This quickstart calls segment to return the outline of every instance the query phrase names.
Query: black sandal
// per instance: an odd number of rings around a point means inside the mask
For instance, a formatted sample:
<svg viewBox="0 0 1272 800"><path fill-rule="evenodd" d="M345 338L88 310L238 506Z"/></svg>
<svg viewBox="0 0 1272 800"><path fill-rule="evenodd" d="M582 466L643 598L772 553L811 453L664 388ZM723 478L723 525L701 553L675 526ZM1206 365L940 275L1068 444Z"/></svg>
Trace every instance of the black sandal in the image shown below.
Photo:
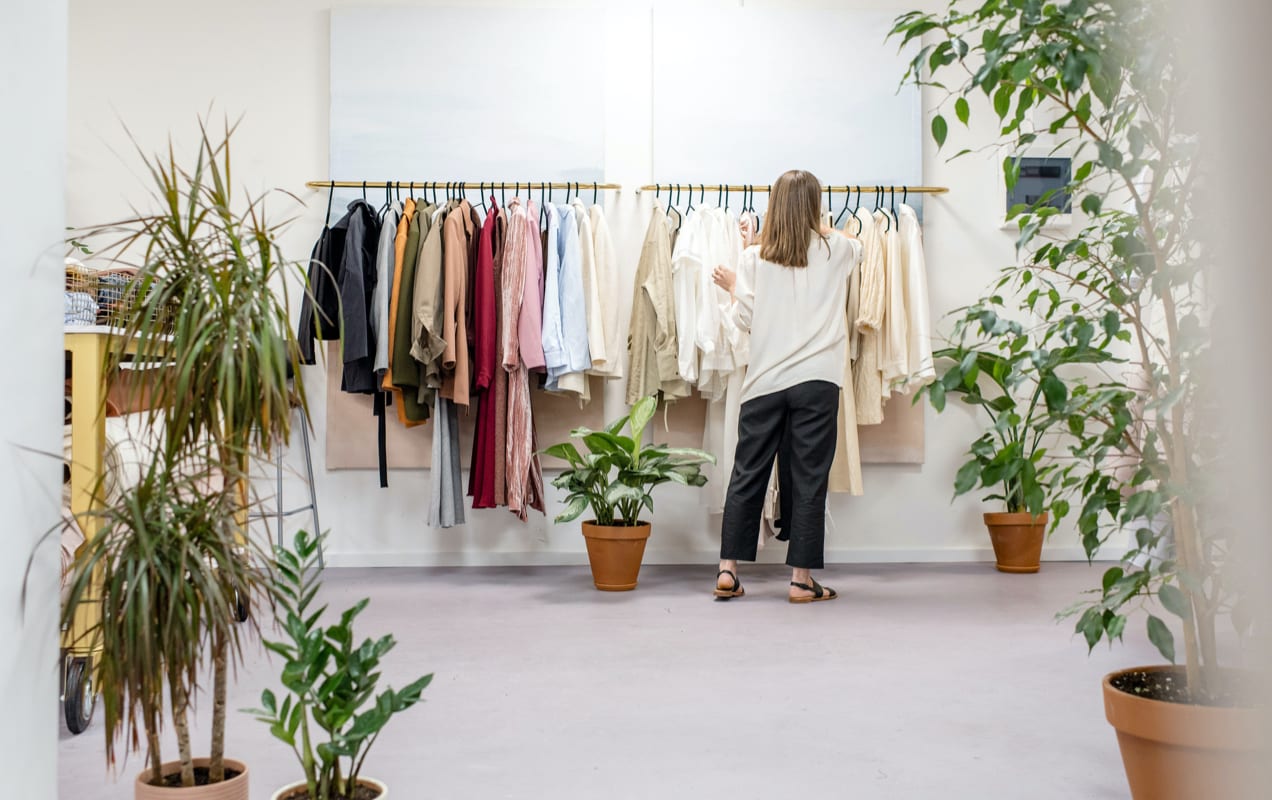
<svg viewBox="0 0 1272 800"><path fill-rule="evenodd" d="M714 592L714 596L719 600L728 600L737 597L741 597L745 595L745 591L735 573L730 570L720 570L717 574L717 586ZM733 580L733 585L731 589L720 589L718 580L720 576L725 574L729 575Z"/></svg>
<svg viewBox="0 0 1272 800"><path fill-rule="evenodd" d="M838 596L835 590L821 585L814 579L810 578L812 585L791 581L790 586L801 589L806 591L813 592L813 596L802 596L798 597L788 596L789 603L808 603L834 599Z"/></svg>

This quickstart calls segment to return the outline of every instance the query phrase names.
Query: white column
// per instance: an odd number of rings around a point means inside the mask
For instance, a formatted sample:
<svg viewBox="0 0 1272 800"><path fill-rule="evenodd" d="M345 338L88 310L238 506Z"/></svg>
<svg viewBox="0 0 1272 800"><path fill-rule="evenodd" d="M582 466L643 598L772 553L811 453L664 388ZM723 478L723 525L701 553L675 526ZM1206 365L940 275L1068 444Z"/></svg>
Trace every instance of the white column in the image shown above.
<svg viewBox="0 0 1272 800"><path fill-rule="evenodd" d="M0 7L0 108L5 120L0 129L0 333L5 366L0 372L0 514L4 551L0 563L0 704L6 721L0 727L0 775L5 775L5 797L51 798L57 796L56 759L58 735L58 536L43 536L58 523L61 486L61 297L65 204L67 0L4 0Z"/></svg>

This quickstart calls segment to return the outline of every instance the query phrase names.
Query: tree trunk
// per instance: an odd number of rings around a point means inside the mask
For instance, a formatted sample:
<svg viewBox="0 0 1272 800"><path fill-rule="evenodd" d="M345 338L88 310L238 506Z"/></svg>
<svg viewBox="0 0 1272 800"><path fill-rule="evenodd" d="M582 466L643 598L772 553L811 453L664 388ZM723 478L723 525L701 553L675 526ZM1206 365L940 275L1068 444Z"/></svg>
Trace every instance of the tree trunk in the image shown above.
<svg viewBox="0 0 1272 800"><path fill-rule="evenodd" d="M159 734L159 721L155 715L148 715L146 721L146 735L148 742L148 755L152 777L149 784L158 786L163 784L162 765Z"/></svg>
<svg viewBox="0 0 1272 800"><path fill-rule="evenodd" d="M213 641L213 679L214 683L213 700L212 733L209 770L209 783L224 781L224 748L226 717L227 669L227 646L223 633L215 633Z"/></svg>
<svg viewBox="0 0 1272 800"><path fill-rule="evenodd" d="M188 720L189 699L182 684L180 675L170 675L172 711L178 746L180 763L181 786L193 787L195 783L193 760L191 752L190 735Z"/></svg>

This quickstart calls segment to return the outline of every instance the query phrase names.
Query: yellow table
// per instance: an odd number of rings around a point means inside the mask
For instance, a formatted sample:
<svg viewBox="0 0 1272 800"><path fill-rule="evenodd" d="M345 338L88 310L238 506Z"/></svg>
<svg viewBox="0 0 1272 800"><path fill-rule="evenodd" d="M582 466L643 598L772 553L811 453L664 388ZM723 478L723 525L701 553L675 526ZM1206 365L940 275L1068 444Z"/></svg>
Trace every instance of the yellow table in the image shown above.
<svg viewBox="0 0 1272 800"><path fill-rule="evenodd" d="M106 356L118 335L117 330L107 326L65 326L64 331L64 352L70 356L72 385L71 404L71 462L70 466L71 510L86 539L91 539L100 532L101 519L93 512L101 509L103 500L98 494L102 480L105 443ZM62 631L62 647L64 655L64 709L68 727L77 734L86 728L91 720L95 699L93 684L93 661L101 652L90 634L99 622L100 608L94 602L80 604L70 625ZM124 352L135 355L137 348L133 341Z"/></svg>

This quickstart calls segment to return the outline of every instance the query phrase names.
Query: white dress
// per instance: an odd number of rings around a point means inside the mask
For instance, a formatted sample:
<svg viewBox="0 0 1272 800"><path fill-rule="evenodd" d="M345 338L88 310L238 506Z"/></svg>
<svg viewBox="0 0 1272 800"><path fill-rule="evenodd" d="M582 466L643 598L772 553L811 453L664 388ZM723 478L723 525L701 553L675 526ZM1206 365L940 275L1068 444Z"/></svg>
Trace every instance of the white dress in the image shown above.
<svg viewBox="0 0 1272 800"><path fill-rule="evenodd" d="M907 360L904 377L894 389L906 394L933 382L936 378L932 349L931 320L922 234L915 210L903 203L899 209L899 229L901 245L901 259L904 264L904 288L907 330Z"/></svg>

